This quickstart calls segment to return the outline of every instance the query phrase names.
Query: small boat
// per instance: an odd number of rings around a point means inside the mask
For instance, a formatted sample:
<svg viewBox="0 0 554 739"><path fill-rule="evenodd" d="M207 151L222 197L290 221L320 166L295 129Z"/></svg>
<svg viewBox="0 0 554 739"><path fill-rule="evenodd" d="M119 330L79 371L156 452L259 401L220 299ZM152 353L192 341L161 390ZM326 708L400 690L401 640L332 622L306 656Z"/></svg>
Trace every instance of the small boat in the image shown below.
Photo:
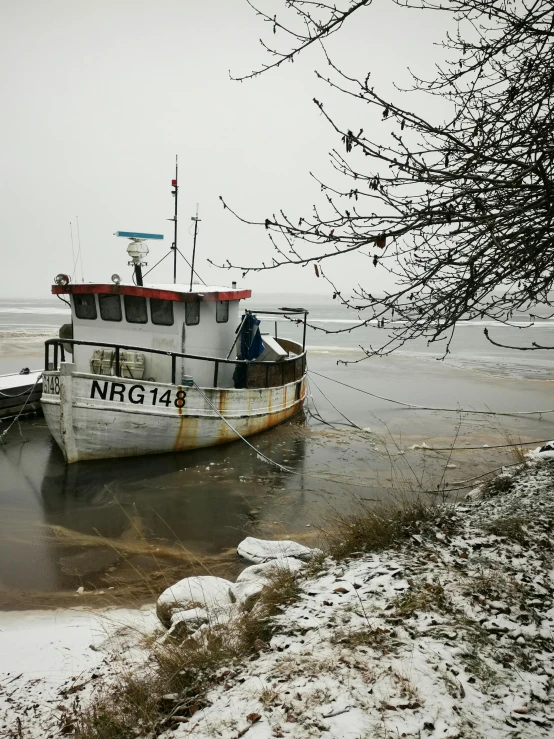
<svg viewBox="0 0 554 739"><path fill-rule="evenodd" d="M42 389L41 371L31 371L27 367L19 372L0 376L0 419L17 417L41 411L40 400Z"/></svg>
<svg viewBox="0 0 554 739"><path fill-rule="evenodd" d="M47 425L68 463L86 460L172 452L211 446L247 437L282 423L300 411L305 399L306 352L305 347L306 310L286 308L275 311L239 311L239 301L250 298L251 290L222 287L196 287L192 291L183 285L72 284L62 276L51 292L70 297L73 331L65 331L63 338L46 340L42 406ZM266 314L273 321L284 315L304 325L302 344L262 332L258 316Z"/></svg>

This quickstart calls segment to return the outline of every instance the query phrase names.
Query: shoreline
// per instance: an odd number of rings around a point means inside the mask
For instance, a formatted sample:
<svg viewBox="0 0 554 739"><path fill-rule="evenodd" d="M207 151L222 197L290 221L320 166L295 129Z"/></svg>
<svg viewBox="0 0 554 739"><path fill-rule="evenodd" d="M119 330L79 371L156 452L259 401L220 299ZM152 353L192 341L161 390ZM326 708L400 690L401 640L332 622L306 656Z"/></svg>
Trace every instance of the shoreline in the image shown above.
<svg viewBox="0 0 554 739"><path fill-rule="evenodd" d="M369 510L337 524L332 558L328 555L312 566L304 564L296 578L295 595L281 603L272 619L272 634L241 658L229 659L223 672L217 668L193 707L189 701L173 722L159 723L172 710L162 709L154 735L168 739L192 732L201 739L217 735L224 739L284 737L358 737L389 736L485 739L550 737L554 719L554 462L542 460L525 463L511 475L503 474L471 493L467 500L456 505L404 510L387 545L378 547L375 538L376 513ZM73 673L58 666L57 680L35 684L30 673L0 678L0 714L10 727L19 717L29 737L42 737L32 728L42 721L63 720L76 727L89 701L110 700L117 711L127 710L119 698L121 683L134 669L142 680L152 669L152 648L158 643L173 651L184 638L169 639L149 608L127 613L132 621L107 628L102 665L79 664L79 648L70 649ZM214 626L186 632L185 644L192 639L203 645ZM49 703L38 697L40 689L50 691ZM10 641L9 632L3 631L0 613L0 638ZM37 703L30 725L28 707ZM64 651L62 634L51 625ZM31 663L35 646L27 639ZM11 694L11 706L5 703L9 687Z"/></svg>

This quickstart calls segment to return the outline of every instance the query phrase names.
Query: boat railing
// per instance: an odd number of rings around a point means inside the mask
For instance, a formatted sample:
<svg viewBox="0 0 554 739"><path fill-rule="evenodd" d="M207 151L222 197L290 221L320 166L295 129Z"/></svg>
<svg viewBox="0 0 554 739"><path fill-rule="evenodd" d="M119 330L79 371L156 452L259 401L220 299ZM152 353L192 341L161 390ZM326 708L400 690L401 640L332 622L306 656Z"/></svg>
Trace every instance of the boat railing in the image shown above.
<svg viewBox="0 0 554 739"><path fill-rule="evenodd" d="M219 368L221 364L245 367L244 387L251 388L260 388L281 386L299 380L304 376L306 368L306 349L299 354L276 361L230 359L190 354L125 344L60 338L53 338L45 341L45 371L57 371L59 367L59 361L65 362L65 352L64 345L114 349L114 372L112 376L123 377L121 370L121 351L130 351L168 356L171 358L171 384L176 384L177 359L183 359L214 363L213 388L218 387L218 378ZM53 347L53 361L50 360L50 347Z"/></svg>

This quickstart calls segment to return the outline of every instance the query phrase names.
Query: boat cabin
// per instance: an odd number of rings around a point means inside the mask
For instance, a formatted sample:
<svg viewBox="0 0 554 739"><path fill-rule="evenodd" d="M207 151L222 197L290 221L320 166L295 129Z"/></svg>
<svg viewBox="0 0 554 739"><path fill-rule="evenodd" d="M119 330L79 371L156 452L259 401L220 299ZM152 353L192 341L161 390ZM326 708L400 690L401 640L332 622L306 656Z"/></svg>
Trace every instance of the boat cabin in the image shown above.
<svg viewBox="0 0 554 739"><path fill-rule="evenodd" d="M235 358L236 331L240 323L239 301L251 297L251 290L222 287L205 287L191 292L182 284L138 286L131 284L67 284L52 286L52 293L69 296L72 316L72 331L61 338L121 345L121 375L133 378L165 383L186 384L191 376L198 385L212 386L214 378L214 363L197 359L176 357L174 369L171 360L167 355L147 352L126 351L124 346L136 346L203 357ZM84 345L67 345L65 350L72 349L76 371L97 374L120 374L113 371L114 349ZM233 374L235 365L222 363L218 367L217 385L222 388L234 387Z"/></svg>

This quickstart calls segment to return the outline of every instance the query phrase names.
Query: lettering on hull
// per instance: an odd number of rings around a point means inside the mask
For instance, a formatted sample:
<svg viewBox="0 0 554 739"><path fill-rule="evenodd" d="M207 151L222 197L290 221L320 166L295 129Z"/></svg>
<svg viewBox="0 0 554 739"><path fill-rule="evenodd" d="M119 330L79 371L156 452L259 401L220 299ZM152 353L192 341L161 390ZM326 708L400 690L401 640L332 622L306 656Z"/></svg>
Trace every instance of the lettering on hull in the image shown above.
<svg viewBox="0 0 554 739"><path fill-rule="evenodd" d="M45 375L43 378L43 391L45 394L49 394L60 395L60 381L59 376Z"/></svg>
<svg viewBox="0 0 554 739"><path fill-rule="evenodd" d="M118 382L93 380L91 385L90 398L119 402L128 402L135 405L175 407L179 409L184 407L186 402L186 392L182 390L174 391L170 389L157 388L147 389L142 385L138 384L131 385Z"/></svg>

